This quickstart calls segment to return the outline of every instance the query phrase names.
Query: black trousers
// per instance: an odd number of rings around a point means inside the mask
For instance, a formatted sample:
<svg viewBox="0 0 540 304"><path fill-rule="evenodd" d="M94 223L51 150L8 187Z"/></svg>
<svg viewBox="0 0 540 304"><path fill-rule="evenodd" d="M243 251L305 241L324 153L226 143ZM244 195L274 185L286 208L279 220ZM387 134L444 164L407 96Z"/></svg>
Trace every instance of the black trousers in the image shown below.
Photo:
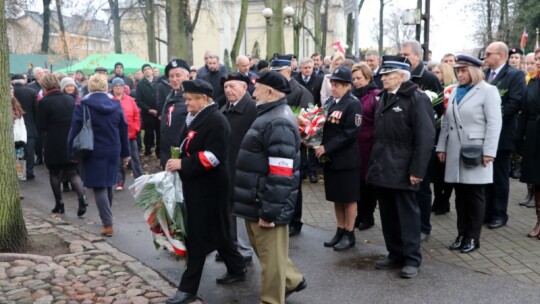
<svg viewBox="0 0 540 304"><path fill-rule="evenodd" d="M412 266L419 267L422 260L420 249L420 210L416 198L416 194L414 191L391 189L378 186L377 190L382 228L389 259L396 261L402 262L407 266Z"/></svg>
<svg viewBox="0 0 540 304"><path fill-rule="evenodd" d="M189 247L188 249L188 258L186 268L182 276L178 289L183 292L196 295L198 291L203 270L206 258L205 256L193 256L189 255ZM227 269L227 272L231 274L236 274L244 271L245 265L243 257L238 252L235 248L231 240L226 246L217 249L218 253L222 257Z"/></svg>
<svg viewBox="0 0 540 304"><path fill-rule="evenodd" d="M314 149L313 148L309 148L303 145L302 144L300 148L301 158L301 171L302 175L305 174L316 174L318 166L318 160L315 155Z"/></svg>
<svg viewBox="0 0 540 304"><path fill-rule="evenodd" d="M421 232L429 235L431 231L432 227L430 222L431 212L432 198L431 181L432 161L435 156L434 149L429 163L428 161L428 167L421 183L420 183L418 192L416 192L416 199L420 210L421 224Z"/></svg>
<svg viewBox="0 0 540 304"><path fill-rule="evenodd" d="M357 213L356 226L359 223L374 223L374 212L376 207L377 201L376 188L373 186L368 184L367 185L365 181L361 181L360 186L360 201L357 202Z"/></svg>
<svg viewBox="0 0 540 304"><path fill-rule="evenodd" d="M36 138L32 137L28 137L27 140L25 147L26 172L26 175L29 176L34 175L33 169L34 169L35 152L36 152L35 148L36 142Z"/></svg>
<svg viewBox="0 0 540 304"><path fill-rule="evenodd" d="M432 210L434 211L438 210L443 211L450 211L450 199L454 185L444 182L445 168L445 163L441 163L438 158L434 158L432 163L433 167L432 173L433 193L434 198L433 201Z"/></svg>
<svg viewBox="0 0 540 304"><path fill-rule="evenodd" d="M302 184L302 180L300 180L297 199L293 215L289 224L289 227L293 227L299 230L302 228L303 224L301 220L302 218L303 205Z"/></svg>
<svg viewBox="0 0 540 304"><path fill-rule="evenodd" d="M493 184L488 185L486 189L486 202L485 216L487 220L501 219L505 224L508 220L508 216L507 211L509 195L509 184L510 162L511 150L498 150L493 166Z"/></svg>
<svg viewBox="0 0 540 304"><path fill-rule="evenodd" d="M156 146L155 150L156 154L159 154L160 148L160 125L159 121L157 117L144 117L144 131L145 131L143 140L145 148L145 154L150 154L152 147ZM154 142L155 139L155 144Z"/></svg>
<svg viewBox="0 0 540 304"><path fill-rule="evenodd" d="M480 238L481 230L484 218L485 206L485 185L454 184L456 198L455 200L457 216L457 222L458 234L466 239L473 239L477 241Z"/></svg>

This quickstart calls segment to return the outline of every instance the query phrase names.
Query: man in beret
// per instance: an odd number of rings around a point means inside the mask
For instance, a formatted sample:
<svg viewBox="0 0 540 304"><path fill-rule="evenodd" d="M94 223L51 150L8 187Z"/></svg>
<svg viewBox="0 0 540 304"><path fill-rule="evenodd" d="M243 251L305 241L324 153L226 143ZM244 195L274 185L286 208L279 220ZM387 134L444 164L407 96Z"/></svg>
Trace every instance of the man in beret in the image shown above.
<svg viewBox="0 0 540 304"><path fill-rule="evenodd" d="M241 73L230 74L222 80L227 103L220 109L226 118L231 128L231 137L229 141L229 169L231 180L231 190L229 203L231 212L234 204L234 184L236 169L236 162L242 140L257 116L256 102L251 97L248 91L249 84L251 83L250 79ZM231 215L231 235L232 239L237 246L239 252L243 255L246 260L252 260L253 249L249 241L245 227L245 223L243 219Z"/></svg>
<svg viewBox="0 0 540 304"><path fill-rule="evenodd" d="M303 276L296 268L288 257L289 230L288 225L294 212L294 207L299 190L300 176L300 139L296 117L287 105L286 95L290 90L289 82L277 72L271 71L261 75L255 86L254 96L257 101L258 116L243 139L237 159L233 215L245 219L248 235L262 266L262 286L260 303L285 303L285 297L306 288L307 284Z"/></svg>
<svg viewBox="0 0 540 304"><path fill-rule="evenodd" d="M184 125L188 111L184 102L182 82L189 80L189 66L184 60L178 59L172 59L167 65L165 69L165 74L168 78L172 89L166 99L162 108L160 124L160 164L163 168L171 156L171 146L179 147L180 132Z"/></svg>
<svg viewBox="0 0 540 304"><path fill-rule="evenodd" d="M503 118L503 123L501 133L499 139L498 149L493 166L493 183L486 187L486 204L485 221L490 229L495 229L506 225L508 218L507 210L509 195L509 179L510 157L514 144L513 140L517 127L517 122L518 114L521 108L521 102L526 91L525 79L523 72L510 66L507 62L509 51L507 45L503 42L493 42L486 49L484 63L488 68L485 72L485 79L489 83L496 86L501 94L501 103Z"/></svg>

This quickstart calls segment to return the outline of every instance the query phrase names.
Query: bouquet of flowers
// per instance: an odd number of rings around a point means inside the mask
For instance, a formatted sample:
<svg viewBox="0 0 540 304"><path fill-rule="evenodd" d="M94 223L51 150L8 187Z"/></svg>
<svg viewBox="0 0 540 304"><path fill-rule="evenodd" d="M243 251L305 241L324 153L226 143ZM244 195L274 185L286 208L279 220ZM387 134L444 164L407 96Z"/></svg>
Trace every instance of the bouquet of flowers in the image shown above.
<svg viewBox="0 0 540 304"><path fill-rule="evenodd" d="M158 249L163 246L170 249L179 257L184 257L187 253L185 242L187 236L185 226L185 209L183 201L182 186L178 172L173 172L163 171L158 173L150 175L143 175L136 179L134 184L129 187L130 190L135 199L135 205L143 209L145 219L153 234L154 245ZM163 235L167 240L168 244L160 244L156 238Z"/></svg>
<svg viewBox="0 0 540 304"><path fill-rule="evenodd" d="M321 145L323 134L323 127L326 121L326 117L325 113L324 108L312 105L305 109L296 110L298 124L301 138L303 143L307 146L311 148L315 148Z"/></svg>

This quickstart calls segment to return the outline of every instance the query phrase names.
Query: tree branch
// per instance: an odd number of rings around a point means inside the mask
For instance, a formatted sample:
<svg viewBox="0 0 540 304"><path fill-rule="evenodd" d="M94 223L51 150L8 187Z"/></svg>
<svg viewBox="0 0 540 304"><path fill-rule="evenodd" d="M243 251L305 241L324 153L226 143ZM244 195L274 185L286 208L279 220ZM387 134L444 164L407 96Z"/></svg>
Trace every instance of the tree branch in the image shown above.
<svg viewBox="0 0 540 304"><path fill-rule="evenodd" d="M191 33L193 33L195 29L195 27L198 21L200 11L202 4L202 0L198 0L196 8L195 16L191 26Z"/></svg>

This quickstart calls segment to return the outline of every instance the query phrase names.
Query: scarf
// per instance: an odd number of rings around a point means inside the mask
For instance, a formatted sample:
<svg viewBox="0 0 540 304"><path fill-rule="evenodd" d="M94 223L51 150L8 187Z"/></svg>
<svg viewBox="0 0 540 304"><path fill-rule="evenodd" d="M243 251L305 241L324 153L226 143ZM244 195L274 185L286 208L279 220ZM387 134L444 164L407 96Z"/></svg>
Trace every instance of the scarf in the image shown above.
<svg viewBox="0 0 540 304"><path fill-rule="evenodd" d="M455 96L457 104L459 105L459 104L465 95L472 89L473 85L469 84L467 85L461 85L456 88L456 96Z"/></svg>

